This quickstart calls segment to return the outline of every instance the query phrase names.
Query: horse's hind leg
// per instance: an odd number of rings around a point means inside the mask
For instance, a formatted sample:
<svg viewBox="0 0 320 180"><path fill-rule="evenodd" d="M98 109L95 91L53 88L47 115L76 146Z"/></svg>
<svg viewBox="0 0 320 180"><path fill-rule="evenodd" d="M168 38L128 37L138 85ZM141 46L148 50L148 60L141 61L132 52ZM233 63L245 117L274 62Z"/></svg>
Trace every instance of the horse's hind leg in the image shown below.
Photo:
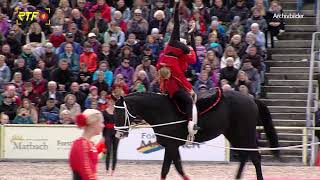
<svg viewBox="0 0 320 180"><path fill-rule="evenodd" d="M189 179L185 174L183 170L181 159L180 153L179 151L179 147L175 147L171 149L170 152L172 156L175 167L178 172L183 178L185 180L189 180Z"/></svg>
<svg viewBox="0 0 320 180"><path fill-rule="evenodd" d="M258 151L253 151L249 152L249 155L251 160L254 165L256 170L257 180L263 180L262 170L261 165L261 157Z"/></svg>
<svg viewBox="0 0 320 180"><path fill-rule="evenodd" d="M243 171L243 169L247 161L248 157L248 153L244 151L240 151L238 152L240 164L236 177L236 179L240 179Z"/></svg>
<svg viewBox="0 0 320 180"><path fill-rule="evenodd" d="M165 153L162 167L161 174L161 179L164 180L166 177L170 169L170 166L172 162L171 154L170 156L169 149L167 148L165 148Z"/></svg>

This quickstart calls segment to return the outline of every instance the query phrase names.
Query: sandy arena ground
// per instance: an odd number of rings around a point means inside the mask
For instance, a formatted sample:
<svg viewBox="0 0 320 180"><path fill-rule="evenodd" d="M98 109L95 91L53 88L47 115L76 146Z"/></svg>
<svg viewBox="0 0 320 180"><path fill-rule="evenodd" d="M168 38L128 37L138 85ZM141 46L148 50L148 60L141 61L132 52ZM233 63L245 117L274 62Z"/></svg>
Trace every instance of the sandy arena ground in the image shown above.
<svg viewBox="0 0 320 180"><path fill-rule="evenodd" d="M0 180L58 180L71 179L69 168L66 162L0 162ZM119 162L115 175L113 177L107 176L104 170L104 164L100 163L99 166L99 179L118 180L159 180L159 176L161 168L160 162L138 162L140 163L132 162ZM238 165L237 163L223 164L199 163L184 163L184 169L191 178L193 180L232 180L236 172ZM270 178L273 180L283 180L287 179L294 180L320 180L320 167L296 166L287 166L265 165L263 168L263 172L266 180ZM242 180L253 180L255 176L255 170L251 163L246 166ZM167 180L179 180L181 179L175 170L173 166L171 166L171 170L168 176Z"/></svg>

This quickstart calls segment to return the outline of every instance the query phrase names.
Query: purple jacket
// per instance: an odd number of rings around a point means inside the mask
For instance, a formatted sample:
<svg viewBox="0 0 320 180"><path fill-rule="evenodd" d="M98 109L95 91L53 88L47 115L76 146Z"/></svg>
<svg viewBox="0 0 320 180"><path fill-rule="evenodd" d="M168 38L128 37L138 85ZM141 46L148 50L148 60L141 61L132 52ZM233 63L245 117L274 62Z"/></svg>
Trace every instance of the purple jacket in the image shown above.
<svg viewBox="0 0 320 180"><path fill-rule="evenodd" d="M122 74L124 76L126 84L127 84L129 88L133 85L133 81L134 69L133 67L124 68L121 64L117 69L116 67L114 74L115 74L114 76L115 78L118 74Z"/></svg>
<svg viewBox="0 0 320 180"><path fill-rule="evenodd" d="M0 21L0 33L1 31L3 35L6 36L8 32L9 28L9 25L6 18L4 18L2 19L4 20Z"/></svg>

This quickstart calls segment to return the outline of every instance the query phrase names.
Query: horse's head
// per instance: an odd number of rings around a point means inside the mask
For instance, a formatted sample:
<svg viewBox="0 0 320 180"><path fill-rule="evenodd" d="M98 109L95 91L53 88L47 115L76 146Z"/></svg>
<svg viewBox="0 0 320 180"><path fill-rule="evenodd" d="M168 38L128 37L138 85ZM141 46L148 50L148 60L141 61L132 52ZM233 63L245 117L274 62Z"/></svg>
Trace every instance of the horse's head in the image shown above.
<svg viewBox="0 0 320 180"><path fill-rule="evenodd" d="M136 118L133 111L132 112L132 108L128 107L128 105L124 98L124 97L121 96L116 102L115 105L114 115L116 119L115 125L117 126L115 128L117 132L116 135L117 138L124 138L128 136L128 133L130 126Z"/></svg>

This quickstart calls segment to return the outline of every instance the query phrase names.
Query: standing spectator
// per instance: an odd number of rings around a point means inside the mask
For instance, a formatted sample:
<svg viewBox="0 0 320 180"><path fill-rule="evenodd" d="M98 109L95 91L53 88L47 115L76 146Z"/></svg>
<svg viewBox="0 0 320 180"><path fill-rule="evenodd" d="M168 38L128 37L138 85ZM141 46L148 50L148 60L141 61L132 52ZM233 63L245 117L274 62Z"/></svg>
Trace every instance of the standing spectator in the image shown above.
<svg viewBox="0 0 320 180"><path fill-rule="evenodd" d="M71 22L74 22L77 26L77 28L85 33L87 33L89 29L89 26L88 21L81 13L78 9L73 9L71 12Z"/></svg>
<svg viewBox="0 0 320 180"><path fill-rule="evenodd" d="M31 48L32 49L31 45L27 45L29 44L23 46L23 51L21 55L21 56L25 61L27 69L28 68L33 70L36 66L37 62L35 57L32 53L32 52Z"/></svg>
<svg viewBox="0 0 320 180"><path fill-rule="evenodd" d="M137 39L141 40L142 41L144 40L146 35L148 31L149 24L148 24L147 20L142 17L142 13L141 9L137 9L134 11L134 15L132 19L128 21L127 26L128 31L127 32L128 34L133 33L136 35Z"/></svg>
<svg viewBox="0 0 320 180"><path fill-rule="evenodd" d="M63 94L61 92L57 91L57 83L54 81L49 81L48 84L48 90L44 93L42 95L42 99L41 104L43 107L46 103L48 99L52 99L56 101L55 102L54 104L58 107L62 104L63 100Z"/></svg>
<svg viewBox="0 0 320 180"><path fill-rule="evenodd" d="M5 61L6 57L4 55L0 55L0 92L3 92L4 88L4 85L10 81L11 77L11 73L10 68L6 65Z"/></svg>
<svg viewBox="0 0 320 180"><path fill-rule="evenodd" d="M199 92L201 85L205 85L209 91L210 90L213 89L215 86L212 81L209 77L208 75L209 75L207 71L203 70L204 71L201 71L200 75L197 81L195 82L194 87L196 93Z"/></svg>
<svg viewBox="0 0 320 180"><path fill-rule="evenodd" d="M107 83L109 87L111 87L113 79L113 75L112 71L109 70L108 63L107 61L100 61L99 65L99 69L98 70L94 72L93 77L93 81L94 81L98 79L98 74L101 70L104 74L104 79L106 83Z"/></svg>
<svg viewBox="0 0 320 180"><path fill-rule="evenodd" d="M43 78L42 74L42 70L38 68L33 71L33 77L30 82L31 82L31 83L33 87L33 92L37 94L42 94L46 91L47 85L47 80Z"/></svg>
<svg viewBox="0 0 320 180"><path fill-rule="evenodd" d="M73 74L72 73L68 68L68 61L65 59L61 59L59 63L59 67L52 71L51 78L51 80L55 81L58 84L59 90L60 91L64 92L68 90L69 86L73 80L74 78Z"/></svg>
<svg viewBox="0 0 320 180"><path fill-rule="evenodd" d="M124 1L126 0L117 0L117 1L114 7L111 8L112 16L113 17L115 16L115 12L118 11L120 11L122 15L123 19L126 23L131 19L131 12L129 8L127 6L127 2ZM113 20L115 20L114 18Z"/></svg>
<svg viewBox="0 0 320 180"><path fill-rule="evenodd" d="M59 56L59 63L62 60L67 60L68 64L68 66L71 72L75 75L76 75L79 73L80 59L80 55L73 51L73 47L71 43L66 43L64 53L61 53Z"/></svg>
<svg viewBox="0 0 320 180"><path fill-rule="evenodd" d="M104 33L104 42L106 43L110 43L111 39L111 37L114 37L116 39L118 47L122 47L125 41L125 35L123 31L121 29L117 24L116 22L111 22L109 28L109 30Z"/></svg>
<svg viewBox="0 0 320 180"><path fill-rule="evenodd" d="M81 91L80 92L80 87L78 83L77 82L73 82L70 87L70 91L66 94L71 94L75 96L76 98L76 102L81 106L81 110L84 110L84 102L86 98L86 94Z"/></svg>
<svg viewBox="0 0 320 180"><path fill-rule="evenodd" d="M233 88L234 86L234 84L237 78L238 74L238 72L239 70L234 67L234 59L231 57L230 57L226 59L227 66L226 67L221 69L220 74L220 80L226 79Z"/></svg>
<svg viewBox="0 0 320 180"><path fill-rule="evenodd" d="M274 41L278 40L277 36L285 31L285 24L284 19L279 16L274 16L283 14L283 12L282 8L277 1L272 1L271 4L270 8L267 12L266 17L266 19L268 23L268 29L270 33L271 45L272 49L274 46Z"/></svg>
<svg viewBox="0 0 320 180"><path fill-rule="evenodd" d="M117 69L116 68L114 73L116 77L118 74L122 74L124 78L126 84L127 84L130 88L132 84L133 86L133 78L134 72L134 68L130 66L130 61L126 58L122 60L121 64Z"/></svg>
<svg viewBox="0 0 320 180"><path fill-rule="evenodd" d="M54 26L53 29L53 33L49 35L49 40L53 45L54 49L55 48L61 47L59 46L65 41L65 37L63 33L62 32L62 26Z"/></svg>
<svg viewBox="0 0 320 180"><path fill-rule="evenodd" d="M23 81L29 81L31 77L31 69L27 68L25 62L26 61L22 58L19 58L15 60L15 67L13 68L11 73L14 74L16 72L21 72Z"/></svg>
<svg viewBox="0 0 320 180"><path fill-rule="evenodd" d="M12 121L15 117L16 116L17 104L13 102L13 98L9 93L5 92L1 95L3 96L3 101L1 105L0 106L0 112L1 112L9 116L9 120Z"/></svg>
<svg viewBox="0 0 320 180"><path fill-rule="evenodd" d="M89 21L89 29L91 29L91 30L95 28L99 30L99 33L105 33L103 32L107 31L108 27L108 22L104 19L101 17L101 11L102 10L98 9L96 11L95 9L94 15Z"/></svg>
<svg viewBox="0 0 320 180"><path fill-rule="evenodd" d="M91 85L97 87L98 89L98 93L101 93L102 91L109 92L109 86L105 80L105 76L103 71L98 71L97 75L97 79L93 81Z"/></svg>
<svg viewBox="0 0 320 180"><path fill-rule="evenodd" d="M241 64L240 59L235 50L232 46L228 46L225 50L223 57L221 58L221 62L220 67L222 68L226 67L226 61L228 57L232 57L234 60L234 66L236 69L240 69Z"/></svg>
<svg viewBox="0 0 320 180"><path fill-rule="evenodd" d="M54 98L48 98L50 99L46 100L46 106L42 107L40 111L40 114L39 123L44 124L57 124L59 120L59 110L56 106L56 102Z"/></svg>
<svg viewBox="0 0 320 180"><path fill-rule="evenodd" d="M250 92L255 96L259 94L260 92L260 75L257 69L253 67L251 61L248 59L247 59L243 61L243 67L240 69L242 70L247 74L248 78L251 82L251 87Z"/></svg>
<svg viewBox="0 0 320 180"><path fill-rule="evenodd" d="M92 46L90 43L86 42L84 44L84 51L80 56L80 63L85 63L87 67L88 72L92 74L93 73L94 73L97 68L97 56L95 52L93 51Z"/></svg>
<svg viewBox="0 0 320 180"><path fill-rule="evenodd" d="M5 56L5 62L7 66L11 69L14 67L14 61L16 57L16 55L15 55L11 52L11 48L9 44L3 44L1 50L0 54Z"/></svg>
<svg viewBox="0 0 320 180"><path fill-rule="evenodd" d="M245 25L246 21L248 18L250 14L250 12L248 8L247 8L245 4L245 0L236 0L236 4L235 6L231 8L230 13L230 17L232 20L235 16L239 16L240 18L241 24Z"/></svg>
<svg viewBox="0 0 320 180"><path fill-rule="evenodd" d="M105 1L106 0L97 0L97 4L92 7L92 11L93 10L91 13L90 17L93 17L94 16L92 12L96 11L94 10L100 9L102 13L101 12L101 17L107 22L109 23L111 20L111 9Z"/></svg>
<svg viewBox="0 0 320 180"><path fill-rule="evenodd" d="M45 34L42 30L40 25L38 24L40 23L35 22L33 23L32 23L29 29L29 31L26 36L26 44L32 43L30 44L37 46L41 46L41 44L44 44L46 40L46 38Z"/></svg>
<svg viewBox="0 0 320 180"><path fill-rule="evenodd" d="M66 110L70 111L70 115L73 121L75 120L75 117L81 113L81 109L80 105L76 102L76 96L72 94L69 94L65 96L64 100L64 104L61 104L60 108L60 112L59 115L62 111Z"/></svg>

